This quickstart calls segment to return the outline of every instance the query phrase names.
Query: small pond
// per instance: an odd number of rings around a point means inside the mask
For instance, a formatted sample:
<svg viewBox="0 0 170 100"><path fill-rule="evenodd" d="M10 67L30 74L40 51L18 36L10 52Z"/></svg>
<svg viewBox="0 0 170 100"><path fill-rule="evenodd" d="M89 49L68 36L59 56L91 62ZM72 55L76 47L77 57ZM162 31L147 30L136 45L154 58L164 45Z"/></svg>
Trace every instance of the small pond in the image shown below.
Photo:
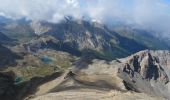
<svg viewBox="0 0 170 100"><path fill-rule="evenodd" d="M53 62L53 59L52 58L45 55L46 56L43 56L40 58L42 62L47 63L45 64L49 64Z"/></svg>

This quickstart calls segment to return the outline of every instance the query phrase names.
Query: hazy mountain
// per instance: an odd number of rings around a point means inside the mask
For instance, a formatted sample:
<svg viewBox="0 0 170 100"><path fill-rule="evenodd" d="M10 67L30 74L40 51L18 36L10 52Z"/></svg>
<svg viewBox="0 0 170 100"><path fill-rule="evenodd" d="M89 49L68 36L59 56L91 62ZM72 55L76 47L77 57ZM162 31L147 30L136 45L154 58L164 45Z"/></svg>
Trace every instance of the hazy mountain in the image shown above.
<svg viewBox="0 0 170 100"><path fill-rule="evenodd" d="M5 18L3 17L1 18L2 22L0 22L0 31L5 35L10 38L15 39L19 42L22 42L30 40L31 38L35 36L33 29L31 28L29 24L31 22L26 20L26 19L13 20L11 19L5 20Z"/></svg>
<svg viewBox="0 0 170 100"><path fill-rule="evenodd" d="M40 37L44 35L48 36L49 35L53 36L57 40L60 45L60 49L65 48L69 48L65 51L69 52L67 51L74 49L75 52L81 52L84 54L89 54L90 52L100 58L109 59L111 59L119 57L124 57L130 54L146 49L164 49L162 50L167 49L166 50L170 48L167 43L160 39L154 36L149 32L146 30L135 28L137 29L130 28L119 26L112 29L108 28L104 25L96 22L90 22L83 20L77 20L66 18L66 19L57 24L45 22L40 22L36 23L39 25L34 24L38 27L31 26L40 34Z"/></svg>
<svg viewBox="0 0 170 100"><path fill-rule="evenodd" d="M31 49L37 47L36 49L49 48L68 52L78 56L83 55L93 55L98 58L107 60L124 57L133 53L137 52L141 50L149 49L158 50L156 49L166 50L164 49L169 50L170 46L162 39L157 38L159 37L154 36L152 32L147 30L132 27L131 25L127 26L127 25L120 24L111 28L108 28L107 26L97 22L91 22L84 20L79 20L73 19L69 17L65 17L65 19L58 23L51 23L44 21L34 21L28 20L24 18L23 19L6 21L5 18L3 24L0 24L0 28L4 35L10 38L15 39L17 44L27 44L27 46ZM45 44L47 45L43 45L42 41L36 41L37 39L40 40L46 40L50 41ZM53 38L48 38L51 37ZM55 38L55 43L54 41Z"/></svg>
<svg viewBox="0 0 170 100"><path fill-rule="evenodd" d="M121 25L123 26L116 26L111 29L115 31L118 33L122 36L126 37L130 39L132 39L138 42L139 43L140 43L147 46L150 49L168 49L170 48L169 44L166 40L166 39L159 36L161 35L157 33L157 32L149 30L143 29L138 28L140 27L136 27L133 25L127 26L129 25L123 25L125 26Z"/></svg>
<svg viewBox="0 0 170 100"><path fill-rule="evenodd" d="M7 36L1 32L0 33L0 43L5 45L10 44L14 44L15 40L16 39L12 39Z"/></svg>
<svg viewBox="0 0 170 100"><path fill-rule="evenodd" d="M96 22L90 22L82 20L76 20L66 19L61 22L56 24L47 22L38 22L34 21L23 25L24 24L18 24L17 27L13 28L8 28L11 30L20 30L20 31L16 33L21 33L18 37L19 40L31 40L32 37L37 37L37 34L39 38L44 37L43 35L49 36L47 35L49 35L55 38L59 41L57 45L60 45L60 49L68 49L64 51L70 51L68 50L74 49L74 54L76 54L76 52L81 52L86 54L86 52L92 52L96 55L101 57L99 58L104 58L111 59L119 57L124 57L130 54L137 52L141 50L148 49L159 50L157 49L165 50L169 50L170 48L170 47L167 42L153 35L153 33L147 30L136 28L136 29L128 27L129 28L120 26L112 29L111 29L104 25ZM18 34L14 34L13 36L17 35ZM27 35L24 34L26 33Z"/></svg>

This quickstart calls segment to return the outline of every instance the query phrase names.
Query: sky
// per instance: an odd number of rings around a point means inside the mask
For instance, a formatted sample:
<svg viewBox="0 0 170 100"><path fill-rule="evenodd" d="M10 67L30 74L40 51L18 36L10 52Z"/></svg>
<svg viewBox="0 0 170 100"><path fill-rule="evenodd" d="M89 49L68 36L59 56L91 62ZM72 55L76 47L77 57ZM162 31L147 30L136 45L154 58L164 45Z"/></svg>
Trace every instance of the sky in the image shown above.
<svg viewBox="0 0 170 100"><path fill-rule="evenodd" d="M119 20L124 22L127 23L137 24L143 27L145 27L157 30L166 33L170 33L170 0L0 0L0 14L1 16L5 16L9 18L18 19L24 17L28 19L35 20L45 20L47 21L56 23L62 20L64 16L72 16L77 19L81 19L84 16L90 20L97 21L102 23L109 24L114 23L115 20Z"/></svg>

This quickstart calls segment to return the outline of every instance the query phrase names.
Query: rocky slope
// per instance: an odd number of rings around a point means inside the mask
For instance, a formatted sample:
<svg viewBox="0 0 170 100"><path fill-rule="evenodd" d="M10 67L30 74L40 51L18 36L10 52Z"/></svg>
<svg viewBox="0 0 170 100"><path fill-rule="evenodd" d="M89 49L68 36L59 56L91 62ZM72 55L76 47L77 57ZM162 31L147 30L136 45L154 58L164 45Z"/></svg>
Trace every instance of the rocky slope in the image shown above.
<svg viewBox="0 0 170 100"><path fill-rule="evenodd" d="M147 47L131 39L121 36L115 32L114 31L110 31L107 27L101 24L95 23L91 23L87 21L81 20L76 21L67 19L68 20L61 21L63 22L57 24L51 25L52 29L45 33L47 35L51 35L61 42L62 44L67 46L64 48L71 48L71 47L78 51L85 52L89 51L95 53L99 56L99 55L105 57L103 58L112 59L117 57L121 57L126 56L131 53L133 53L140 50L146 49ZM133 48L128 46L129 44L134 46L133 47Z"/></svg>
<svg viewBox="0 0 170 100"><path fill-rule="evenodd" d="M33 29L35 34L38 35L40 35L49 31L50 29L50 27L47 27L49 26L44 23L44 25L42 22L36 21L32 21L30 24L31 28ZM42 26L42 24L43 24L43 25Z"/></svg>
<svg viewBox="0 0 170 100"><path fill-rule="evenodd" d="M99 60L96 59L92 60L89 58L77 60L73 65L71 69L67 70L63 73L59 70L55 72L51 75L47 73L47 76L36 77L21 83L17 83L16 77L18 76L3 73L1 74L2 83L10 81L12 82L8 85L9 84L0 84L0 88L2 88L2 94L6 92L12 86L16 92L11 92L17 99L21 100L21 98L29 99L34 100L55 100L56 98L60 100L68 100L72 99L79 100L87 100L85 99L94 100L111 100L113 99L128 100L132 99L137 100L161 100L170 99L169 95L170 93L170 84L169 80L170 74L170 51L155 51L145 50L132 55L128 57L111 61ZM3 100L10 100L10 98L6 98L8 99ZM9 93L10 97L13 95ZM30 86L34 86L31 89ZM2 78L6 78L5 80Z"/></svg>
<svg viewBox="0 0 170 100"><path fill-rule="evenodd" d="M143 51L134 55L122 60L125 64L123 69L119 70L120 72L119 76L124 80L127 87L136 91L141 92L148 93L156 95L165 97L169 99L170 99L169 94L170 93L169 86L169 75L170 71L169 66L170 56L170 52L168 51Z"/></svg>
<svg viewBox="0 0 170 100"><path fill-rule="evenodd" d="M170 47L164 42L156 37L153 36L148 33L147 30L139 30L131 28L127 28L119 26L115 28L111 29L104 25L96 22L89 22L85 20L77 20L67 17L58 23L51 23L43 21L33 21L24 19L14 20L7 19L3 18L1 18L0 28L2 33L10 38L15 40L15 45L22 45L32 40L31 46L33 46L33 40L37 44L39 45L43 42L39 41L39 43L34 39L43 38L48 40L50 36L51 37L55 38L58 42L53 44L50 44L51 47L57 47L57 49L71 53L69 51L75 55L77 55L86 54L90 52L96 55L100 58L108 60L112 60L116 58L121 58L145 49L170 49ZM54 39L50 40L53 41Z"/></svg>
<svg viewBox="0 0 170 100"><path fill-rule="evenodd" d="M54 37L50 36L42 36L40 37L36 37L32 39L28 42L22 43L19 45L17 45L10 48L15 52L22 53L20 52L25 53L35 53L39 51L39 50L48 49L55 49L56 44L57 46L58 40L57 41Z"/></svg>
<svg viewBox="0 0 170 100"><path fill-rule="evenodd" d="M152 97L143 93L133 93L131 92L123 93L119 91L111 91L109 92L89 90L84 90L80 91L81 90L77 91L67 91L56 93L48 93L50 94L40 96L36 98L30 100L166 100L160 97Z"/></svg>
<svg viewBox="0 0 170 100"><path fill-rule="evenodd" d="M45 82L44 86L46 86L48 91L41 94L35 95L33 100L52 100L57 98L60 100L70 100L68 99L83 100L87 99L94 100L100 99L103 100L111 100L113 99L128 100L132 99L137 100L146 100L150 99L157 100L155 99L161 100L170 99L169 94L170 93L169 86L169 75L170 71L169 67L170 55L170 51L153 51L145 50L147 51L142 51L135 54L126 58L120 59L115 60L110 62L102 60L94 60L90 62L85 62L83 63L79 61L73 66L72 71L67 74L62 74L66 77L61 76L60 78L62 78L60 84L54 84L53 81L49 81L47 85ZM48 84L52 84L54 88L48 90ZM42 86L38 87L39 91L43 90ZM134 92L128 92L132 90ZM81 96L77 96L78 93ZM41 92L36 92L39 93Z"/></svg>
<svg viewBox="0 0 170 100"><path fill-rule="evenodd" d="M131 28L131 26L127 27L129 28L119 26L116 28L111 29L104 25L96 22L89 22L85 20L75 20L67 18L64 19L64 20L59 23L55 24L47 23L42 22L41 24L42 28L45 27L44 29L49 29L48 31L43 34L54 36L57 40L59 40L62 45L64 45L64 48L73 48L78 51L85 52L85 53L90 51L101 57L102 55L103 59L113 59L122 57L126 57L126 56L137 52L146 49L161 49L165 50L170 49L170 48L167 43L157 37L151 34L153 34L153 33L147 30L142 29L138 28Z"/></svg>
<svg viewBox="0 0 170 100"><path fill-rule="evenodd" d="M79 67L77 68L82 70L80 71L79 69L78 72L84 73L89 75L88 79L92 78L91 74L92 75L109 75L113 77L115 77L111 79L115 80L116 79L118 81L112 81L117 85L113 85L118 87L115 87L121 89L127 88L126 89L138 92L148 93L149 94L161 96L168 98L170 98L168 94L170 93L169 86L169 77L170 68L169 70L170 52L168 51L153 51L145 50L147 51L142 51L138 53L123 59L121 59L114 61L110 62L100 61L95 61L91 64L85 67L79 68ZM83 66L82 63L81 63L76 66ZM104 79L100 77L98 80L102 80ZM111 82L111 80L108 81ZM120 84L121 82L122 84L122 85Z"/></svg>

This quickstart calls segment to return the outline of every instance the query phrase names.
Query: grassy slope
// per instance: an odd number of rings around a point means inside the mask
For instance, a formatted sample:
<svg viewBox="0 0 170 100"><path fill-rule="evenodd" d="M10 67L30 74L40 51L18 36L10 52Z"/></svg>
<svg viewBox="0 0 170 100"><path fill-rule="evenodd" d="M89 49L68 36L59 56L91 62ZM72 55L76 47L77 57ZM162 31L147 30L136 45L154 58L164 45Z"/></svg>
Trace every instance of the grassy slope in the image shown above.
<svg viewBox="0 0 170 100"><path fill-rule="evenodd" d="M170 47L168 47L168 45L162 41L157 38L155 38L155 37L151 35L152 34L145 31L135 30L128 30L130 31L124 30L123 29L121 30L116 31L122 36L126 37L130 39L132 39L138 42L139 43L140 43L146 46L150 49L154 49L152 50L159 49L170 49Z"/></svg>
<svg viewBox="0 0 170 100"><path fill-rule="evenodd" d="M27 55L23 58L25 59L19 60L17 61L17 65L14 67L8 67L8 68L4 70L7 71L11 71L15 72L15 73L18 77L22 77L24 80L25 81L30 79L34 77L43 77L49 75L50 75L56 71L60 70L58 69L63 70L68 68L72 65L72 61L76 58L68 54L63 52L59 52L51 50L45 50L47 51L42 51L38 53L38 56L31 55ZM47 56L50 57L53 61L50 63L46 63L41 60L42 55L43 56Z"/></svg>

